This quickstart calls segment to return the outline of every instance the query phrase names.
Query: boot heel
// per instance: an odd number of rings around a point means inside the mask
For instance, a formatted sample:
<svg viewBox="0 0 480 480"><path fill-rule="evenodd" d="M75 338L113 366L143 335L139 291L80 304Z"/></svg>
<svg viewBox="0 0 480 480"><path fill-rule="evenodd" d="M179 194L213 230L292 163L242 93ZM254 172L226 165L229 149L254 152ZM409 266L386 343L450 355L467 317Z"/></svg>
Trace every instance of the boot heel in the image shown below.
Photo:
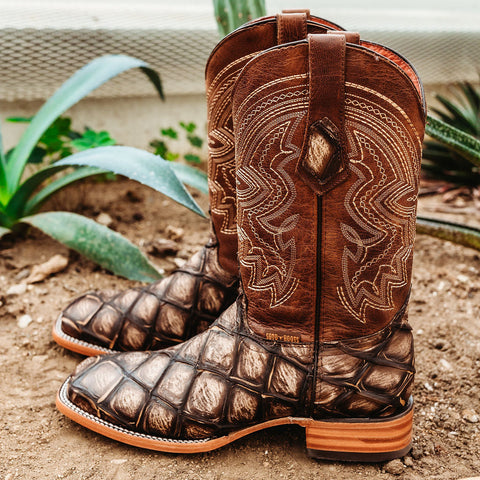
<svg viewBox="0 0 480 480"><path fill-rule="evenodd" d="M360 419L329 421L315 421L306 427L306 439L307 453L311 458L330 460L364 462L382 462L405 456L411 448L413 407L411 403L408 409L400 415L386 419Z"/></svg>

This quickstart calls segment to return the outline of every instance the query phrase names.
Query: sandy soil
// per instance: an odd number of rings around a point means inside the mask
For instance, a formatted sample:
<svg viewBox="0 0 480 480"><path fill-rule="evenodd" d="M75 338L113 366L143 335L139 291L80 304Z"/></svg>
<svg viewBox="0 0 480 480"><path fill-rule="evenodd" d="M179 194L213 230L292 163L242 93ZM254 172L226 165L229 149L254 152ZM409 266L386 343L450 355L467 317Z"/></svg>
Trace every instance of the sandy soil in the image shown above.
<svg viewBox="0 0 480 480"><path fill-rule="evenodd" d="M0 444L0 478L5 480L20 479L92 479L96 480L159 479L331 479L457 479L480 475L480 255L475 251L423 236L417 238L410 317L415 330L417 359L415 427L413 449L407 457L387 464L369 465L320 462L308 458L305 453L303 428L281 427L257 433L212 453L187 456L153 453L120 444L86 430L62 416L54 407L56 390L82 358L62 349L52 341L50 331L56 316L72 297L88 289L123 288L134 283L113 276L38 232L32 231L24 239L0 242L0 421L2 433ZM178 237L179 248L178 259L186 258L204 242L208 234L208 222L178 207L155 192L124 180L111 183L80 186L58 197L52 207L73 209L94 218L102 212L110 215L114 228L148 251L157 238ZM70 257L67 269L27 288L27 292L16 295L5 294L11 286L21 283L33 265L46 261L58 252ZM465 207L471 220L475 210L468 200L452 210L449 216L463 222ZM168 272L176 266L173 257L151 258ZM438 199L427 199L420 202L424 213L437 209ZM23 329L17 324L21 315L30 315L33 321ZM199 197L199 202L206 208L206 197Z"/></svg>

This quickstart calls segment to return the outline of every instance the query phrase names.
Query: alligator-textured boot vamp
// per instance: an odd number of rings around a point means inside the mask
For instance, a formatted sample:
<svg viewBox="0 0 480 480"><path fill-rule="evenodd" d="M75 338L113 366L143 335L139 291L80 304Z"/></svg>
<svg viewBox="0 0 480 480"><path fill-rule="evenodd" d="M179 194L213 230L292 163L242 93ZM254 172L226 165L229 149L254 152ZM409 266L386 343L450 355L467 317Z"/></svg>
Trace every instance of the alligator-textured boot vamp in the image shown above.
<svg viewBox="0 0 480 480"><path fill-rule="evenodd" d="M132 288L117 294L89 293L74 300L64 311L60 319L61 329L66 334L81 341L92 342L106 350L122 351L158 349L183 341L205 330L237 296L237 277L229 274L219 265L217 257L218 250L212 245L205 247L197 253L181 268L173 272L170 276L142 288Z"/></svg>
<svg viewBox="0 0 480 480"><path fill-rule="evenodd" d="M168 278L143 288L135 288L120 292L89 292L74 300L61 314L54 327L53 334L56 341L67 348L89 356L111 351L125 351L164 348L182 341L204 330L235 300L237 294L238 278L236 204L235 144L232 115L232 92L235 81L243 67L258 51L267 49L277 44L306 38L307 31L320 33L339 26L302 13L265 18L249 24L233 33L229 38L219 44L210 57L206 70L208 121L208 145L209 151L208 170L210 209L213 231L213 241L181 269L174 272Z"/></svg>
<svg viewBox="0 0 480 480"><path fill-rule="evenodd" d="M62 412L90 429L127 443L163 451L190 452L209 451L262 428L289 422L306 427L307 452L316 458L381 461L404 456L410 448L412 427L412 389L414 374L413 339L407 316L425 109L423 93L415 72L404 59L384 47L360 41L356 33L310 34L307 39L277 46L254 56L239 72L232 90L232 116L235 139L238 251L241 296L208 330L178 346L152 353L117 354L85 361L61 388L57 403Z"/></svg>
<svg viewBox="0 0 480 480"><path fill-rule="evenodd" d="M313 344L286 344L258 339L241 320L242 309L232 305L207 331L177 346L161 351L112 354L87 359L79 365L63 393L65 400L84 412L115 426L123 427L133 432L162 438L196 440L217 437L253 424L286 417L307 417L312 391L316 390L316 417L362 417L391 415L405 406L410 395L414 371L411 330L401 318L373 336L321 345L319 359L322 375L313 389Z"/></svg>

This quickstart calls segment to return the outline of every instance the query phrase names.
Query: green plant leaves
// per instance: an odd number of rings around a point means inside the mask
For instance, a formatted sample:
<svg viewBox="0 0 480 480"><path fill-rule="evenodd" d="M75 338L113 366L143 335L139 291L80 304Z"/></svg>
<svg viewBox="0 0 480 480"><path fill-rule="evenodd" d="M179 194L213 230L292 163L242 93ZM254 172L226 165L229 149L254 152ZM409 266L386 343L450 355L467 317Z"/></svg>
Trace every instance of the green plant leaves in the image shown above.
<svg viewBox="0 0 480 480"><path fill-rule="evenodd" d="M145 282L154 281L162 277L158 271L139 250L136 246L116 232L83 216L67 212L45 212L21 219L21 221L34 226L50 236L83 255L108 270L118 275L134 280Z"/></svg>
<svg viewBox="0 0 480 480"><path fill-rule="evenodd" d="M78 165L95 167L128 177L152 188L166 195L175 201L200 215L205 216L203 212L177 177L171 168L171 164L165 160L151 153L136 148L123 146L109 146L92 149L77 153L55 163L55 166ZM193 178L192 174L186 177Z"/></svg>
<svg viewBox="0 0 480 480"><path fill-rule="evenodd" d="M42 189L34 196L26 202L23 215L30 215L36 212L44 201L48 199L53 194L67 186L79 180L92 176L106 173L105 171L94 167L82 167L58 178L50 183Z"/></svg>
<svg viewBox="0 0 480 480"><path fill-rule="evenodd" d="M478 250L480 250L480 229L478 229L464 225L437 219L428 218L419 216L417 220L416 232L423 234L426 234L437 238L455 243Z"/></svg>
<svg viewBox="0 0 480 480"><path fill-rule="evenodd" d="M95 59L77 72L65 82L45 104L33 118L14 150L6 167L7 172L6 176L8 191L11 195L15 191L20 181L26 163L33 149L45 131L59 115L72 106L89 93L113 77L132 68L140 68L153 83L159 94L163 96L160 80L157 73L148 67L143 61L123 55L110 55Z"/></svg>
<svg viewBox="0 0 480 480"><path fill-rule="evenodd" d="M214 11L217 23L219 33L224 36L246 22L258 17L264 16L266 15L265 0L214 0Z"/></svg>
<svg viewBox="0 0 480 480"><path fill-rule="evenodd" d="M87 128L84 133L80 138L75 139L71 141L71 145L78 150L81 151L102 146L111 146L117 143L114 139L111 138L109 132L103 131L97 132L88 128Z"/></svg>
<svg viewBox="0 0 480 480"><path fill-rule="evenodd" d="M208 194L208 184L207 175L200 170L181 163L174 162L169 165L173 170L181 182L191 186L197 189L203 193Z"/></svg>
<svg viewBox="0 0 480 480"><path fill-rule="evenodd" d="M441 120L430 117L429 116L426 127L426 133L431 137L446 145L452 150L463 156L475 165L480 166L480 141L474 137L452 126Z"/></svg>

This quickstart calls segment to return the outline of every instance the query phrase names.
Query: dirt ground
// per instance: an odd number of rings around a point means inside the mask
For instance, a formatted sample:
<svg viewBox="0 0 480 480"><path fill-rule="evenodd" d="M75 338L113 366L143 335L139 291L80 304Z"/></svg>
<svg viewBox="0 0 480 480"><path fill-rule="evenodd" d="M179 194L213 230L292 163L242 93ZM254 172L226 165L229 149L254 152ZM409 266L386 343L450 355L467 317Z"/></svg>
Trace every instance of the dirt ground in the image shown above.
<svg viewBox="0 0 480 480"><path fill-rule="evenodd" d="M252 435L211 453L184 456L151 452L120 444L82 428L59 413L54 406L56 390L82 358L57 346L51 338L51 327L57 315L71 298L87 290L107 288L122 289L134 283L110 274L38 232L32 230L25 238L0 242L0 421L2 434L0 444L0 479L90 479L94 480L167 479L317 479L458 479L480 475L480 253L426 236L417 236L410 317L415 331L417 370L415 396L415 424L413 449L407 457L387 464L346 464L315 461L306 457L303 428L279 427ZM147 252L153 252L153 243L160 238L176 238L179 248L178 257L150 257L167 272L197 249L207 239L209 223L177 206L152 190L124 180L109 183L82 185L58 196L53 207L60 209L68 208L95 218L101 213L110 215L113 228L125 235ZM469 199L444 205L437 196L421 199L421 213L447 213L448 218L480 224L480 214ZM6 294L12 286L20 284L34 265L44 262L58 253L68 256L70 262L65 270L27 288L26 292ZM19 325L19 319L28 314L32 320L28 325ZM196 197L206 209L206 197Z"/></svg>

